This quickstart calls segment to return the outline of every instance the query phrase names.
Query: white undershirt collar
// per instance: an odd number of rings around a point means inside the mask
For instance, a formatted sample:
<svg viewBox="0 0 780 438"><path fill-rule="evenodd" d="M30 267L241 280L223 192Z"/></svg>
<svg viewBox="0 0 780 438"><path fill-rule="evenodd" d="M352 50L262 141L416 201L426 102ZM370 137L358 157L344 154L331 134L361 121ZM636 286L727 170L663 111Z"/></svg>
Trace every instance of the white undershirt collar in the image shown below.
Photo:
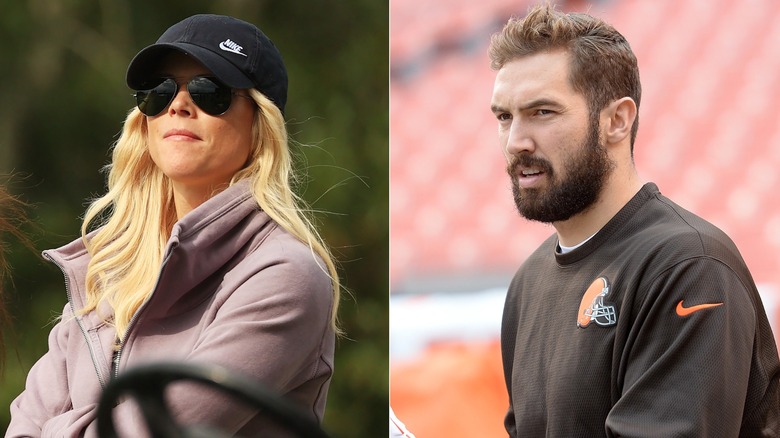
<svg viewBox="0 0 780 438"><path fill-rule="evenodd" d="M583 241L573 246L568 247L566 246L561 245L559 240L558 245L559 253L561 254L565 254L570 252L578 248L583 245L598 233L595 233Z"/></svg>

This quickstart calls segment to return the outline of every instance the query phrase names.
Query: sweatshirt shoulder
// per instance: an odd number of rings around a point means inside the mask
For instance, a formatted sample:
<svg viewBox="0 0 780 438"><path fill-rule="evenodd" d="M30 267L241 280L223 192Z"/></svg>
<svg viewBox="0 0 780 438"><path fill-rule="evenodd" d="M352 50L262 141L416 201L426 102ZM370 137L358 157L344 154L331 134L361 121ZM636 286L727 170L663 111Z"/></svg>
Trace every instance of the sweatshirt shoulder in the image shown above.
<svg viewBox="0 0 780 438"><path fill-rule="evenodd" d="M287 276L287 281L299 283L304 282L320 283L330 289L330 279L327 266L321 257L308 245L272 220L269 225L271 229L259 241L253 242L255 246L240 265L235 268L242 270L257 271L266 269L270 267L281 274L280 280Z"/></svg>
<svg viewBox="0 0 780 438"><path fill-rule="evenodd" d="M668 198L659 194L649 204L650 223L643 233L647 239L672 250L684 250L692 255L710 256L720 258L739 254L737 247L728 235L712 223L680 206ZM657 220L652 220L653 216Z"/></svg>

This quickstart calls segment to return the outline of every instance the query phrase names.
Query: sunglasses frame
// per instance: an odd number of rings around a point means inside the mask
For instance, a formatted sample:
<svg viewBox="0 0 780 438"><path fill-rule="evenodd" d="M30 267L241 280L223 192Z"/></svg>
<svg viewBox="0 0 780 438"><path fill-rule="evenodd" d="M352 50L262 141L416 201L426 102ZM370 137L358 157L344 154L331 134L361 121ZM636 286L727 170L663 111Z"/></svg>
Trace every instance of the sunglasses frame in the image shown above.
<svg viewBox="0 0 780 438"><path fill-rule="evenodd" d="M157 85L149 89L137 90L133 95L136 100L136 105L141 112L149 117L154 117L164 112L170 105L178 94L183 84L186 89L192 102L201 110L210 116L221 116L229 110L232 104L232 96L238 96L253 100L250 96L237 93L231 88L212 76L195 76L185 83L181 84L173 77L162 77ZM165 95L169 96L164 101L164 105L159 102L155 103L154 99L162 99ZM200 85L204 86L207 90L191 89L194 83L195 88ZM215 97L223 99L229 96L227 101L214 102ZM155 112L148 109L156 109L159 104L159 110ZM168 90L157 90L165 86ZM170 84L174 85L171 93Z"/></svg>

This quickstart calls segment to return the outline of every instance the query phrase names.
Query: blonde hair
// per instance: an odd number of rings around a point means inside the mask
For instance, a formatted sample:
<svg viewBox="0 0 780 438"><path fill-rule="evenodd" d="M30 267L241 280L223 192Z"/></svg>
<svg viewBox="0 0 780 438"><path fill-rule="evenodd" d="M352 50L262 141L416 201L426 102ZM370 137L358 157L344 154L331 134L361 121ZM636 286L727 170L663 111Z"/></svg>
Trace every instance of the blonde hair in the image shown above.
<svg viewBox="0 0 780 438"><path fill-rule="evenodd" d="M146 139L146 117L135 107L127 117L120 137L113 147L111 163L108 167L108 193L93 201L87 210L81 228L82 238L91 256L86 275L87 302L81 312L86 313L100 308L101 302L106 302L114 311L113 321L108 321L108 315L99 315L115 326L118 338L123 340L133 315L152 293L162 262L163 252L173 226L177 219L171 186L166 176L156 167L149 154ZM257 90L251 89L249 94L258 107L252 129L253 145L247 165L233 176L232 183L249 178L252 193L260 208L289 233L310 247L325 263L323 269L331 278L333 301L330 325L338 332L337 320L340 286L336 265L330 252L306 214L309 210L293 190L295 176L284 117L273 102ZM99 227L93 235L87 236L95 224Z"/></svg>

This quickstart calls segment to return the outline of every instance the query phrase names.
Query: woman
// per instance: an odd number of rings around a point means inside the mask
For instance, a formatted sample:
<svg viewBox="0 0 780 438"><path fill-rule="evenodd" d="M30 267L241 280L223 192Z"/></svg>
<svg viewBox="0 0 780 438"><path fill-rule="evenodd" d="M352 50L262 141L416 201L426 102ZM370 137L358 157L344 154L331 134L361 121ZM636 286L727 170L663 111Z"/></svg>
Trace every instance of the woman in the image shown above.
<svg viewBox="0 0 780 438"><path fill-rule="evenodd" d="M95 408L102 389L112 377L136 365L162 360L176 360L219 365L259 381L304 409L314 419L321 422L332 371L339 283L333 260L303 212L290 186L292 170L283 115L287 90L287 74L280 54L271 41L254 25L231 17L198 14L172 26L155 43L139 52L129 65L126 83L135 90L138 107L130 112L113 151L106 194L93 202L85 214L81 239L43 254L65 272L68 301L62 319L50 333L49 350L31 369L24 392L11 404L12 420L6 436L90 436L96 434ZM250 408L195 386L176 387L169 400L176 420L184 424L199 423L244 436L282 436L271 419ZM134 407L123 402L113 410L120 435L135 436L142 430Z"/></svg>

